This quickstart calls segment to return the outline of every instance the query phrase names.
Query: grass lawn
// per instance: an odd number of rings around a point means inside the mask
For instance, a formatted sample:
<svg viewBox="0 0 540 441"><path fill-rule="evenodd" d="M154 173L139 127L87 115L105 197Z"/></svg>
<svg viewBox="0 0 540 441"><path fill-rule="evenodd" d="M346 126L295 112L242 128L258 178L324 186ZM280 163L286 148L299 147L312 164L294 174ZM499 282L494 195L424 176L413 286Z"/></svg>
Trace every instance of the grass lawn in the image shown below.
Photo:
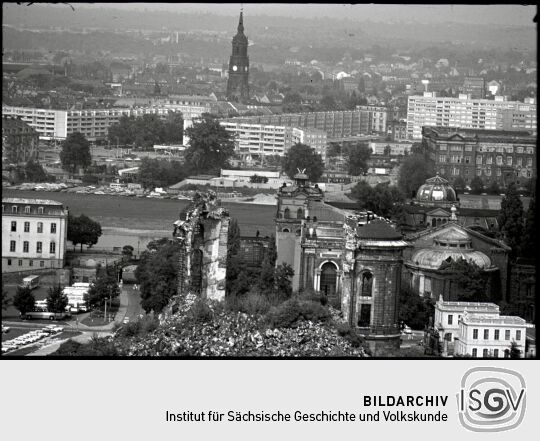
<svg viewBox="0 0 540 441"><path fill-rule="evenodd" d="M26 347L21 348L1 355L4 357L15 356L25 356L33 352L34 352L40 348L41 347L33 343L33 345Z"/></svg>
<svg viewBox="0 0 540 441"><path fill-rule="evenodd" d="M80 322L87 326L102 326L107 325L113 321L115 317L118 310L120 304L119 299L113 300L111 308L107 307L107 316L110 316L111 320L104 318L104 307L94 310L86 317Z"/></svg>

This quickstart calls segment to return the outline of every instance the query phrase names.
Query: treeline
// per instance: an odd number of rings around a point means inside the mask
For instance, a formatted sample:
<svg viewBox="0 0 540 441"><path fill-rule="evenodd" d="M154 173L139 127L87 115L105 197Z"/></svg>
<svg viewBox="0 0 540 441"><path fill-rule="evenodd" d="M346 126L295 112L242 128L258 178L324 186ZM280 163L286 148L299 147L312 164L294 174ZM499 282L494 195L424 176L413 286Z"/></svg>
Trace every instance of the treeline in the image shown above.
<svg viewBox="0 0 540 441"><path fill-rule="evenodd" d="M145 114L140 117L130 116L122 116L118 123L111 125L108 131L108 139L111 144L128 145L142 149L152 149L154 144L182 144L183 138L183 119L181 113L172 112L164 119L156 114Z"/></svg>

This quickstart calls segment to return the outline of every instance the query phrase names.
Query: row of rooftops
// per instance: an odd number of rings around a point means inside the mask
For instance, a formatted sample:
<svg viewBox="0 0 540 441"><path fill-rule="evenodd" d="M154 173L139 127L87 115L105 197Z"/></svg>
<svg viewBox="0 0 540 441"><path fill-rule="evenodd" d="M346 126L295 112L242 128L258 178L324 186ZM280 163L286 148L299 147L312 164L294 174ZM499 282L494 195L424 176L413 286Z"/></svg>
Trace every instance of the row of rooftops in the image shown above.
<svg viewBox="0 0 540 441"><path fill-rule="evenodd" d="M521 143L536 143L537 136L535 131L520 131L498 130L473 129L465 128L459 128L435 126L422 126L422 137L432 138L443 141L458 141L462 140L466 142L474 142L507 143L513 141L517 141Z"/></svg>
<svg viewBox="0 0 540 441"><path fill-rule="evenodd" d="M436 309L442 312L453 313L462 313L461 320L464 324L471 325L477 324L480 325L491 325L498 326L513 325L526 326L527 324L523 318L516 316L500 316L500 308L497 304L488 302L473 302L451 301L444 301L441 295L436 304Z"/></svg>
<svg viewBox="0 0 540 441"><path fill-rule="evenodd" d="M5 204L30 205L51 206L60 207L64 205L60 202L52 200L41 199L19 198L12 198L6 197L8 198L2 198L2 203Z"/></svg>
<svg viewBox="0 0 540 441"><path fill-rule="evenodd" d="M476 324L481 325L497 325L501 326L510 325L526 326L526 322L523 318L516 316L494 316L478 314L471 314L465 313L461 318L464 324L472 325Z"/></svg>

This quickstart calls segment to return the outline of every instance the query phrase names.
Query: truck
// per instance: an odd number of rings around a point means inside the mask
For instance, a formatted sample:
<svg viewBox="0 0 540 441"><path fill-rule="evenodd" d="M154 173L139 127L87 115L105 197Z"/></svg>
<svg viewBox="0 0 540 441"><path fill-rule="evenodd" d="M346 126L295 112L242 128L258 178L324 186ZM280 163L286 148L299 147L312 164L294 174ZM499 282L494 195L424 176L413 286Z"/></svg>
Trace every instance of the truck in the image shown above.
<svg viewBox="0 0 540 441"><path fill-rule="evenodd" d="M24 278L21 284L22 287L33 289L39 286L40 279L39 275L31 275Z"/></svg>
<svg viewBox="0 0 540 441"><path fill-rule="evenodd" d="M66 309L70 311L75 313L88 311L87 303L84 297L87 295L91 285L88 283L76 283L72 286L64 288L63 293L67 296L68 300L68 306Z"/></svg>

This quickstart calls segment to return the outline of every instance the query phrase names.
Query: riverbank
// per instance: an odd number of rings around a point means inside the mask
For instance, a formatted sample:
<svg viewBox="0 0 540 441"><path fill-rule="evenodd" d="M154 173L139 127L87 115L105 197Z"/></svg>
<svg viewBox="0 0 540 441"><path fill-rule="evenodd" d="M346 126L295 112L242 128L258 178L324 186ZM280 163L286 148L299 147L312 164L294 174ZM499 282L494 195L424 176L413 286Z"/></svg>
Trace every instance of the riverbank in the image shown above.
<svg viewBox="0 0 540 441"><path fill-rule="evenodd" d="M69 210L71 214L76 216L84 214L100 223L104 234L100 239L98 248L104 240L106 232L108 241L112 240L113 236L118 233L133 237L138 235L144 238L169 236L173 231L172 225L179 217L180 213L190 202L182 200L124 197L109 195L82 194L63 192L41 192L16 190L3 188L3 197L7 197L55 200L64 204ZM274 234L275 205L265 204L255 204L261 197L249 203L242 203L223 200L222 204L238 222L242 235L254 236L258 230L262 236Z"/></svg>

